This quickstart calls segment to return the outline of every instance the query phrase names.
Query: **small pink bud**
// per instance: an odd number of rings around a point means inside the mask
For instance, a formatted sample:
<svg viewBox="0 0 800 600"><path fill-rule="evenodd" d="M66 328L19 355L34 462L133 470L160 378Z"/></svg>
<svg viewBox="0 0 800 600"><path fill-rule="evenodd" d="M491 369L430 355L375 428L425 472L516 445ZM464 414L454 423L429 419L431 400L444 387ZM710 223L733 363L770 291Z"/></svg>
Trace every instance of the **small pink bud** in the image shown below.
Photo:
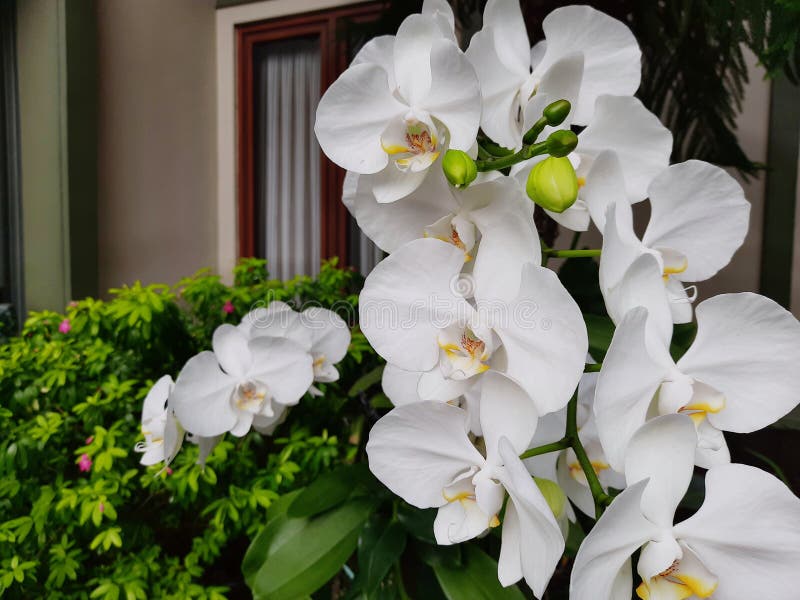
<svg viewBox="0 0 800 600"><path fill-rule="evenodd" d="M235 309L233 303L229 300L224 303L222 310L226 313L229 314L233 313Z"/></svg>
<svg viewBox="0 0 800 600"><path fill-rule="evenodd" d="M167 475L171 475L173 474L173 470L169 467L168 466L165 470L165 471Z"/></svg>
<svg viewBox="0 0 800 600"><path fill-rule="evenodd" d="M92 466L92 461L88 454L83 453L78 462L79 470L82 472L89 472Z"/></svg>
<svg viewBox="0 0 800 600"><path fill-rule="evenodd" d="M85 439L85 445L89 445L93 442L94 438L93 436L90 436Z"/></svg>
<svg viewBox="0 0 800 600"><path fill-rule="evenodd" d="M79 306L78 302L73 300L74 301L70 301L68 305L69 308L75 308Z"/></svg>
<svg viewBox="0 0 800 600"><path fill-rule="evenodd" d="M103 502L99 502L98 507L99 512L102 513L104 512L105 508L105 506Z"/></svg>
<svg viewBox="0 0 800 600"><path fill-rule="evenodd" d="M68 334L71 329L70 319L65 319L60 322L58 329L61 334Z"/></svg>

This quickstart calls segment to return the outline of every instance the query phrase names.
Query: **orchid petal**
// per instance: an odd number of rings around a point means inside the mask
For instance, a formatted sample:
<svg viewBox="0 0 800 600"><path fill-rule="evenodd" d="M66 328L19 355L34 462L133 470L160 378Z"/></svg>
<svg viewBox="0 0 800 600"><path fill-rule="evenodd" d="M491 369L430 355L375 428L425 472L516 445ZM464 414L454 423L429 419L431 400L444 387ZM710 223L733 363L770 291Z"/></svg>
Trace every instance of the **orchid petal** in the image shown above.
<svg viewBox="0 0 800 600"><path fill-rule="evenodd" d="M455 18L451 7L447 0L424 0L422 7L421 14L431 16L436 19L438 25L443 36L453 42L457 42L455 35Z"/></svg>
<svg viewBox="0 0 800 600"><path fill-rule="evenodd" d="M366 449L368 454L370 469L376 477L394 493L418 508L440 507L447 503L443 492L458 476L474 466L483 464L484 460L467 438L467 412L445 403L431 402L420 402L395 408L377 422L371 430Z"/></svg>
<svg viewBox="0 0 800 600"><path fill-rule="evenodd" d="M577 104L581 87L584 63L584 54L578 51L562 57L557 61L544 73L533 97L527 103L523 102L524 110L524 130L529 129L542 115L543 109L552 102L558 100L568 100L573 107ZM543 130L538 139L543 141L556 127L547 127ZM572 121L573 113L572 111L558 128L568 128Z"/></svg>
<svg viewBox="0 0 800 600"><path fill-rule="evenodd" d="M680 370L723 394L726 400L725 408L708 416L710 423L719 429L742 433L758 430L774 422L792 410L800 399L796 391L800 388L800 324L794 316L769 298L752 293L721 294L703 302L696 308L698 332L694 343L678 363Z"/></svg>
<svg viewBox="0 0 800 600"><path fill-rule="evenodd" d="M502 525L502 534L500 552L498 560L498 578L501 584L505 587L512 585L523 578L521 555L521 539L522 535L520 521L514 502L509 502L506 507L505 513Z"/></svg>
<svg viewBox="0 0 800 600"><path fill-rule="evenodd" d="M296 404L312 384L314 376L311 355L302 347L288 339L265 337L260 337L250 341L249 345L253 358L253 369L248 373L247 378L263 383L267 388L268 396L272 398L278 403L284 405L292 405Z"/></svg>
<svg viewBox="0 0 800 600"><path fill-rule="evenodd" d="M630 596L630 590L623 596L619 596L620 581L631 580L627 573L620 575L620 571L625 568L630 569L630 557L634 551L658 533L657 527L643 516L641 509L641 501L647 482L642 481L629 487L617 496L581 544L573 566L570 587L570 600L627 600Z"/></svg>
<svg viewBox="0 0 800 600"><path fill-rule="evenodd" d="M616 153L610 150L602 150L594 158L588 171L585 176L586 183L581 192L581 197L585 202L592 219L600 232L604 233L607 214L616 215L615 211L610 213L609 207L613 205L626 205L630 203L625 192L625 180L619 158ZM617 235L621 236L624 243L634 245L638 248L642 244L636 239L632 225L632 215L628 220L627 211L616 216L621 220L618 226Z"/></svg>
<svg viewBox="0 0 800 600"><path fill-rule="evenodd" d="M691 160L670 167L653 180L648 189L648 193L652 209L650 221L643 237L643 243L652 248L664 247L680 251L688 260L685 270L673 276L681 280L694 282L708 279L729 263L733 255L743 242L748 230L750 207L738 182L720 168L702 161Z"/></svg>
<svg viewBox="0 0 800 600"><path fill-rule="evenodd" d="M311 330L304 324L300 314L289 305L281 301L272 301L265 307L260 307L250 311L237 327L241 331L250 339L263 336L290 339L310 352L313 342L313 335Z"/></svg>
<svg viewBox="0 0 800 600"><path fill-rule="evenodd" d="M598 97L591 122L580 135L577 151L581 156L581 167L585 168L583 163L598 156L602 151L613 151L619 159L623 174L626 195L629 202L638 202L648 196L648 186L655 176L668 167L672 146L672 134L660 121L657 116L648 111L638 98L630 96L614 96L604 95Z"/></svg>
<svg viewBox="0 0 800 600"><path fill-rule="evenodd" d="M647 418L648 409L660 384L669 370L660 358L652 356L646 338L648 314L646 309L640 307L629 311L616 329L598 378L593 408L598 435L610 466L620 472L624 470L625 451L630 439Z"/></svg>
<svg viewBox="0 0 800 600"><path fill-rule="evenodd" d="M510 495L510 503L513 503L519 523L519 542L521 570L527 583L537 597L541 597L562 555L565 545L561 531L550 508L538 487L518 457L517 452L508 439L502 438L499 443L500 456L505 467L498 477ZM514 542L514 532L512 531L512 545ZM513 583L509 581L503 585Z"/></svg>
<svg viewBox="0 0 800 600"><path fill-rule="evenodd" d="M212 347L221 368L228 374L234 377L243 376L250 368L253 363L253 358L248 347L248 340L245 334L232 325L224 324L214 330L212 341Z"/></svg>
<svg viewBox="0 0 800 600"><path fill-rule="evenodd" d="M704 504L692 517L675 526L675 534L693 550L708 570L719 578L719 585L713 597L719 600L738 600L742 598L794 598L800 586L800 571L797 567L800 562L800 500L778 479L756 468L743 465L732 464L711 468L706 475L706 492Z"/></svg>
<svg viewBox="0 0 800 600"><path fill-rule="evenodd" d="M386 167L379 172L371 176L372 191L375 199L379 204L393 203L408 196L420 187L428 175L428 169L416 170L411 169L401 170L394 161L390 160Z"/></svg>
<svg viewBox="0 0 800 600"><path fill-rule="evenodd" d="M451 289L463 265L464 255L460 249L450 244L434 239L419 239L407 243L377 265L367 278L360 296L359 307L361 328L373 348L385 359L403 369L413 371L429 371L439 361L438 330L452 322L452 314L467 314L471 306Z"/></svg>
<svg viewBox="0 0 800 600"><path fill-rule="evenodd" d="M431 59L431 52L434 42L441 39L441 33L436 20L431 15L411 14L400 25L395 37L394 54L394 67L398 93L411 107L422 106L421 102L432 88Z"/></svg>
<svg viewBox="0 0 800 600"><path fill-rule="evenodd" d="M583 52L585 58L580 97L573 109L572 121L579 125L589 124L594 111L596 98L603 94L632 96L639 86L641 74L641 52L634 36L624 23L588 6L567 6L553 10L544 20L542 24L547 42L545 55L535 69L535 73L543 73L564 56L578 51Z"/></svg>
<svg viewBox="0 0 800 600"><path fill-rule="evenodd" d="M377 65L383 69L387 74L389 88L393 90L397 87L394 75L394 62L393 57L394 51L395 35L384 35L375 37L366 42L358 52L350 64L351 67L364 63Z"/></svg>
<svg viewBox="0 0 800 600"><path fill-rule="evenodd" d="M448 545L457 544L477 537L487 530L489 526L490 517L482 511L475 500L470 497L452 501L440 507L434 522L434 535L438 545Z"/></svg>
<svg viewBox="0 0 800 600"><path fill-rule="evenodd" d="M532 398L538 414L542 415L559 410L567 404L583 372L584 361L588 346L588 340L585 324L580 309L552 271L529 262L523 268L521 285L516 301L506 306L505 315L495 315L500 322L493 326L503 343L507 356L506 374L518 382Z"/></svg>
<svg viewBox="0 0 800 600"><path fill-rule="evenodd" d="M348 172L344 180L343 202L358 223L360 229L379 247L386 252L391 253L407 242L424 237L425 228L448 214L455 212L459 209L459 205L448 188L444 175L432 172L430 177L426 177L415 191L401 201L383 204L376 201L373 190L376 182L376 177ZM431 167L437 170L438 164Z"/></svg>
<svg viewBox="0 0 800 600"><path fill-rule="evenodd" d="M665 529L671 528L677 507L687 490L694 470L695 449L697 445L697 435L694 425L688 415L672 414L653 419L644 424L631 438L625 453L625 475L629 485L649 478L649 482L643 493L641 506L644 516L658 526Z"/></svg>
<svg viewBox="0 0 800 600"><path fill-rule="evenodd" d="M519 2L506 0L489 0L484 10L483 19L484 28L489 27L493 30L495 47L502 64L507 66L517 73L525 74L529 72L530 64L530 44Z"/></svg>
<svg viewBox="0 0 800 600"><path fill-rule="evenodd" d="M384 393L395 406L400 406L422 401L417 392L420 378L423 373L416 371L405 371L388 362L384 368L382 375L382 388Z"/></svg>
<svg viewBox="0 0 800 600"><path fill-rule="evenodd" d="M205 351L190 359L181 371L170 398L170 404L178 419L186 430L194 434L208 437L225 433L235 425L237 416L231 405L231 399L237 382L220 368L217 358L213 352Z"/></svg>
<svg viewBox="0 0 800 600"><path fill-rule="evenodd" d="M538 415L534 405L527 393L514 381L501 373L490 371L482 375L482 388L480 404L480 421L486 448L487 463L499 464L499 445L501 437L507 439L516 453L520 454L528 448L536 430Z"/></svg>
<svg viewBox="0 0 800 600"><path fill-rule="evenodd" d="M417 393L422 400L430 400L447 402L456 399L470 389L475 384L475 377L464 379L452 379L444 377L440 368L435 368L430 371L421 374L418 382Z"/></svg>
<svg viewBox="0 0 800 600"><path fill-rule="evenodd" d="M572 231L588 231L590 220L590 214L587 204L579 197L573 205L561 213L556 213L551 211L545 210L549 217L556 221L560 225Z"/></svg>
<svg viewBox="0 0 800 600"><path fill-rule="evenodd" d="M161 416L165 411L170 393L174 385L172 377L168 375L164 375L156 381L147 394L143 402L141 421L144 423L153 419Z"/></svg>
<svg viewBox="0 0 800 600"><path fill-rule="evenodd" d="M314 131L325 154L334 162L345 169L364 174L375 173L382 170L388 164L388 156L382 147L380 137L389 122L404 115L409 108L395 99L389 86L387 72L376 64L363 63L347 69L328 89L319 102Z"/></svg>
<svg viewBox="0 0 800 600"><path fill-rule="evenodd" d="M345 358L351 339L350 329L347 324L336 312L320 307L313 307L301 312L301 321L312 331L312 351L316 354L323 355L328 362L336 364Z"/></svg>

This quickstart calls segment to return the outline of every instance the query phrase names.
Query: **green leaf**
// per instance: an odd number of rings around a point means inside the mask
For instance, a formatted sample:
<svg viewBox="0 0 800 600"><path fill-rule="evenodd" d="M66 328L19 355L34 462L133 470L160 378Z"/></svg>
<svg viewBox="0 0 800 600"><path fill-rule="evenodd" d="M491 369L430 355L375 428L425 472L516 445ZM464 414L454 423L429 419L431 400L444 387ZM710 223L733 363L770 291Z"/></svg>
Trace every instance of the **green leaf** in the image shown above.
<svg viewBox="0 0 800 600"><path fill-rule="evenodd" d="M284 528L288 518L286 513L290 505L303 490L300 488L282 496L271 505L267 512L267 521L266 525L253 540L245 555L241 568L246 581L251 588L251 580L266 560L271 546L277 546L277 533Z"/></svg>
<svg viewBox="0 0 800 600"><path fill-rule="evenodd" d="M427 543L436 544L433 528L434 521L437 513L437 509L418 509L402 502L398 508L397 518L410 534L416 538Z"/></svg>
<svg viewBox="0 0 800 600"><path fill-rule="evenodd" d="M566 260L558 271L558 276L564 286L577 303L583 313L589 313L593 315L606 315L605 303L599 288L599 265L595 260L584 258L572 258Z"/></svg>
<svg viewBox="0 0 800 600"><path fill-rule="evenodd" d="M295 518L312 517L341 504L350 497L359 484L366 483L374 480L365 462L353 465L346 465L324 474L319 477L300 493L288 508L288 517Z"/></svg>
<svg viewBox="0 0 800 600"><path fill-rule="evenodd" d="M693 342L697 332L697 326L695 322L679 324L673 325L673 333L671 341L670 352L674 360L677 361L684 355Z"/></svg>
<svg viewBox="0 0 800 600"><path fill-rule="evenodd" d="M368 596L373 594L393 565L399 558L405 549L407 535L405 530L401 524L395 521L391 523L381 531L370 547L359 547L359 564L361 568L365 591ZM379 522L370 522L363 530L368 535L362 535L360 542L373 536L369 534L376 532L366 532L371 528L381 528L383 524Z"/></svg>
<svg viewBox="0 0 800 600"><path fill-rule="evenodd" d="M365 391L374 385L380 382L382 377L384 366L380 365L358 379L353 385L348 392L348 396L352 398Z"/></svg>
<svg viewBox="0 0 800 600"><path fill-rule="evenodd" d="M462 600L466 598L473 600L522 600L526 598L516 586L503 588L498 580L497 571L497 562L473 544L467 544L464 548L464 562L461 568L454 568L442 563L432 566L437 578L448 600Z"/></svg>
<svg viewBox="0 0 800 600"><path fill-rule="evenodd" d="M361 529L377 505L376 499L358 498L314 518L292 519L286 515L275 518L254 541L245 559L247 581L255 597L265 600L294 600L305 596L317 590L336 574L355 549ZM265 558L262 565L253 573L256 562L251 553Z"/></svg>

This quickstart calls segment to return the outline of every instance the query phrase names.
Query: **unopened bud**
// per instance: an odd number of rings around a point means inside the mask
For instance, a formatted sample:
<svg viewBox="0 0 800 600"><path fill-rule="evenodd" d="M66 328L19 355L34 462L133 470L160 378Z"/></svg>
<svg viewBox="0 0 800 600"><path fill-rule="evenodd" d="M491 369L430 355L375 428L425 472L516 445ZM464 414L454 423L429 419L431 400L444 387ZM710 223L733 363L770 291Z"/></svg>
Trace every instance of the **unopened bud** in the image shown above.
<svg viewBox="0 0 800 600"><path fill-rule="evenodd" d="M566 506L567 501L566 496L557 483L548 479L538 478L534 479L549 507L557 519L563 516Z"/></svg>
<svg viewBox="0 0 800 600"><path fill-rule="evenodd" d="M578 193L578 181L573 167L568 158L564 157L549 157L534 166L527 178L526 191L530 199L543 208L560 214L575 203Z"/></svg>
<svg viewBox="0 0 800 600"><path fill-rule="evenodd" d="M447 180L454 186L458 188L465 187L475 180L477 176L477 170L476 165L472 158L465 152L458 150L448 150L445 155L442 161L442 167Z"/></svg>
<svg viewBox="0 0 800 600"><path fill-rule="evenodd" d="M569 130L557 130L550 134L547 139L547 145L548 153L554 157L565 157L575 149L578 143L578 138L576 134Z"/></svg>
<svg viewBox="0 0 800 600"><path fill-rule="evenodd" d="M543 117L547 120L547 124L551 126L557 126L564 122L571 109L571 105L569 101L562 99L554 102L545 107L543 111Z"/></svg>

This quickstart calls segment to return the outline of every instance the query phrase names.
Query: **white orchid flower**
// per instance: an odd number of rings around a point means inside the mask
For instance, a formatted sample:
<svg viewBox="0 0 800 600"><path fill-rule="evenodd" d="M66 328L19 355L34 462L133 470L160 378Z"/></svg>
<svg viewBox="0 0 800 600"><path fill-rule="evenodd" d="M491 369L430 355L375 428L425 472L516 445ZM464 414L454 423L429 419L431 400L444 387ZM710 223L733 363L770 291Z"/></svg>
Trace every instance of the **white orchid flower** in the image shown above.
<svg viewBox="0 0 800 600"><path fill-rule="evenodd" d="M585 474L572 448L556 452L552 452L523 460L527 469L538 478L546 479L557 483L572 503L585 514L593 518L595 514L594 500ZM608 463L598 436L592 408L598 373L584 373L578 386L577 412L576 419L579 438L604 490L625 488L624 475L612 469ZM566 430L566 409L540 417L536 433L531 443L531 448L557 442L563 438ZM568 508L568 520L575 521L574 513ZM594 363L590 356L586 362Z"/></svg>
<svg viewBox="0 0 800 600"><path fill-rule="evenodd" d="M594 179L601 178L605 167L601 161L597 169L593 169L595 161L602 152L612 151L619 157L625 185L625 196L631 204L647 198L647 189L651 181L668 166L672 147L672 134L636 97L602 95L597 98L594 114L588 126L578 134L578 146L567 156L575 169L580 190L577 201L562 213L545 211L561 225L574 231L587 231L591 217L602 233L608 201L607 190L603 189L600 193L591 193ZM547 156L539 156L515 165L511 171L524 191L530 170ZM619 194L618 189L613 191L616 198Z"/></svg>
<svg viewBox="0 0 800 600"><path fill-rule="evenodd" d="M370 469L380 481L410 504L422 508L440 508L433 527L438 544L459 543L476 537L490 528L500 525L499 517L506 494L510 497L505 509L498 572L499 581L507 587L524 577L537 596L541 596L563 551L564 539L552 512L539 489L517 456L527 448L536 428L537 412L528 395L510 379L498 373L490 373L484 378L480 414L485 444L485 455L478 451L467 435L467 415L463 410L444 403L430 402L414 403L393 409L372 428L367 446Z"/></svg>
<svg viewBox="0 0 800 600"><path fill-rule="evenodd" d="M668 342L653 333L659 328L648 329L648 320L652 318L643 306L630 311L618 326L598 378L594 408L599 437L611 465L620 470L627 454L626 448L635 431L652 415L681 412L690 415L698 429L697 465L705 467L731 460L722 431L749 433L765 427L790 412L800 401L796 391L800 386L800 324L794 316L770 299L753 293L719 294L697 306L697 336L686 354L675 363L668 352Z"/></svg>
<svg viewBox="0 0 800 600"><path fill-rule="evenodd" d="M152 386L144 400L141 419L141 429L145 440L136 444L135 451L143 454L140 460L140 464L148 466L163 462L166 468L181 449L184 436L184 430L176 418L172 409L168 404L174 385L172 378L168 375L164 375Z"/></svg>
<svg viewBox="0 0 800 600"><path fill-rule="evenodd" d="M590 122L597 97L603 94L631 96L640 84L641 53L633 35L624 23L587 6L566 6L553 11L543 20L545 39L531 48L518 0L489 0L484 11L483 28L473 36L466 54L474 66L480 80L483 103L481 127L495 142L508 148L519 148L525 131L541 116L541 111L548 103L562 98L571 101L573 108L569 123L586 125Z"/></svg>
<svg viewBox="0 0 800 600"><path fill-rule="evenodd" d="M467 261L474 260L474 277L488 279L496 273L500 275L484 286L492 289L494 295L505 300L512 300L518 291L522 266L528 262L541 263L541 248L538 234L533 218L533 204L512 178L500 175L462 189L449 186L442 172L429 176L420 187L401 202L383 205L375 200L370 189L370 177L348 173L345 180L343 201L355 218L363 232L388 254L408 242L425 237L432 237L452 244L462 250ZM507 267L498 273L495 266L499 262Z"/></svg>
<svg viewBox="0 0 800 600"><path fill-rule="evenodd" d="M314 375L311 355L302 347L289 339L263 336L250 339L240 330L226 323L215 330L212 343L213 351L202 352L189 360L180 373L171 397L176 416L188 431L204 437L211 437L228 432L238 437L248 433L256 415L271 417L282 407L296 404L311 385Z"/></svg>
<svg viewBox="0 0 800 600"><path fill-rule="evenodd" d="M673 525L676 508L688 488L693 469L696 434L690 419L681 415L668 415L649 422L634 436L624 465L629 487L615 499L581 545L572 572L570 595L571 600L629 600L633 586L630 556L641 547L637 570L642 580L635 593L643 600L671 600L712 597L716 600L735 600L761 598L788 599L796 597L800 582L800 502L781 481L760 470L746 465L730 464L713 467L707 472L705 483L705 502L695 514L683 522Z"/></svg>
<svg viewBox="0 0 800 600"><path fill-rule="evenodd" d="M193 434L189 434L185 437L189 442L198 446L198 456L196 464L204 468L208 457L224 436L224 434L208 437L201 436Z"/></svg>
<svg viewBox="0 0 800 600"><path fill-rule="evenodd" d="M312 355L314 371L314 382L332 382L338 380L339 374L334 365L341 361L345 356L351 340L350 330L345 321L333 311L320 307L312 307L300 312L295 311L286 303L279 301L273 301L266 307L259 307L249 312L237 327L251 339L262 337L285 338L294 342L308 351Z"/></svg>
<svg viewBox="0 0 800 600"><path fill-rule="evenodd" d="M465 259L463 251L455 246L436 239L419 239L404 245L379 264L367 278L359 302L361 327L369 342L383 358L400 369L420 373L418 392L423 399L451 399L459 396L476 384L482 374L492 368L501 370L519 382L532 398L540 415L552 412L566 405L581 376L588 344L585 326L579 309L552 271L530 263L524 265L515 298L509 302L499 299L491 284L503 277L515 279L521 275L499 261L485 266L494 272L479 275L476 263L473 277L464 277L461 272ZM468 299L472 295L474 306Z"/></svg>
<svg viewBox="0 0 800 600"><path fill-rule="evenodd" d="M420 185L437 157L448 148L467 151L474 145L479 125L481 105L478 81L473 68L456 44L450 23L452 15L439 1L426 5L427 13L410 15L401 25L395 37L383 36L368 42L347 70L327 89L318 106L315 131L322 149L329 158L347 170L362 174L375 174L373 191L378 202L393 202L407 195Z"/></svg>
<svg viewBox="0 0 800 600"><path fill-rule="evenodd" d="M591 190L587 189L590 204L598 207L614 198L608 205L600 267L600 286L608 304L611 299L611 289L619 285L626 270L643 254L652 254L659 263L663 276L665 293L669 301L675 323L691 322L693 297L687 293L683 283L705 281L729 263L734 253L741 245L747 233L750 207L739 184L723 170L706 162L693 160L670 166L655 178L648 187L651 216L641 241L634 233L630 203L619 193L624 179L619 161L612 152L604 152L596 160L591 174L595 179ZM610 306L609 313L616 311Z"/></svg>

